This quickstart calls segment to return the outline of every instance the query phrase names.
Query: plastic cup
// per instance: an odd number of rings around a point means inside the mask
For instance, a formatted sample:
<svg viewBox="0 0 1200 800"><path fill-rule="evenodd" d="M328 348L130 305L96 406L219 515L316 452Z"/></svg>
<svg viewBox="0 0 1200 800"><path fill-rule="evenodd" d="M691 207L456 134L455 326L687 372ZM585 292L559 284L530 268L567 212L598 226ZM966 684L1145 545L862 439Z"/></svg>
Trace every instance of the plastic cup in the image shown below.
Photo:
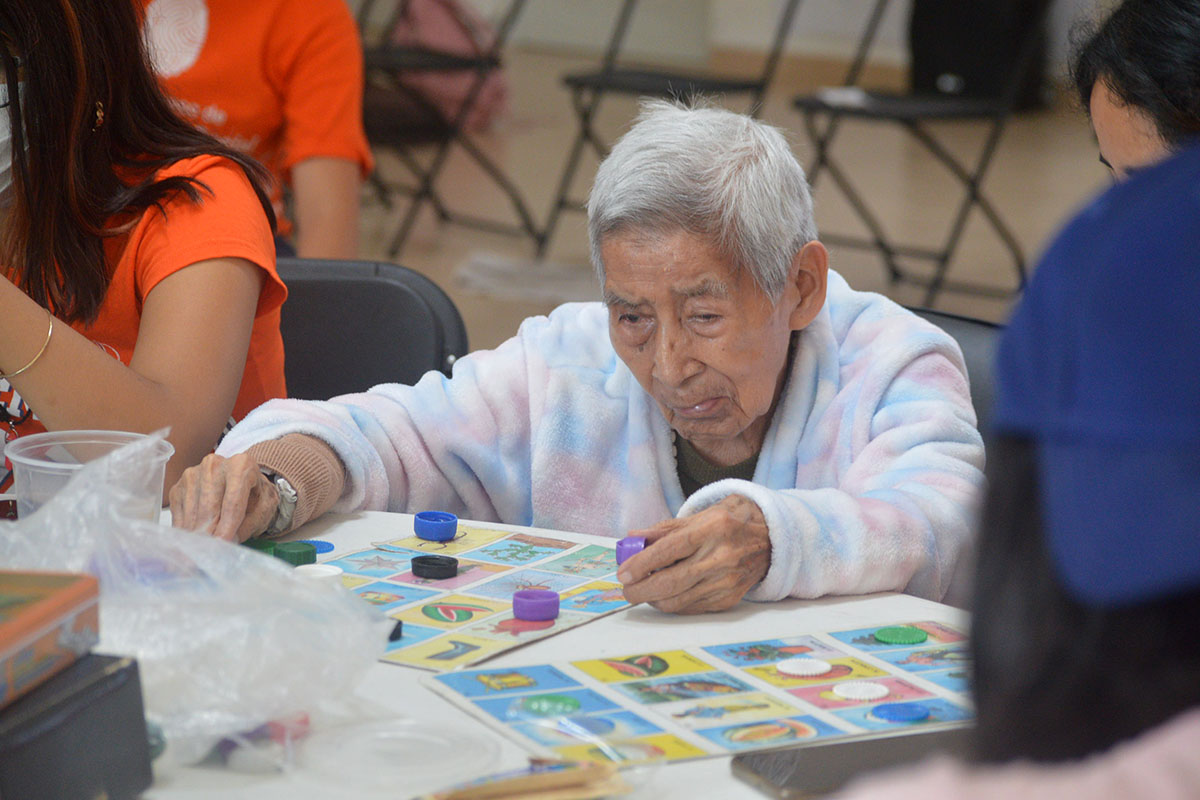
<svg viewBox="0 0 1200 800"><path fill-rule="evenodd" d="M27 517L51 499L86 463L102 457L125 445L149 438L146 434L115 431L82 430L47 432L20 437L5 446L4 455L11 461L14 480L13 486L19 518ZM152 462L128 478L128 485L124 486L133 499L126 513L131 517L153 521L158 519L162 506L166 465L174 451L173 445L159 439L149 451Z"/></svg>

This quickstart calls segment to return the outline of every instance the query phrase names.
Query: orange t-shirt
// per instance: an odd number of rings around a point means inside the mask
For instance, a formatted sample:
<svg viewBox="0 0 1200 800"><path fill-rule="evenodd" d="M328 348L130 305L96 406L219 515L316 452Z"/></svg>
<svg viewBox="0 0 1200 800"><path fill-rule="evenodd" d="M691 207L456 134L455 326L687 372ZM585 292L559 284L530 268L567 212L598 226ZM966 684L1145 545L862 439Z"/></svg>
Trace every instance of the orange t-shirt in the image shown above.
<svg viewBox="0 0 1200 800"><path fill-rule="evenodd" d="M74 323L73 328L128 366L137 340L143 301L162 279L197 262L218 258L242 258L262 269L266 276L256 310L243 378L231 416L235 421L266 400L285 396L284 355L280 330L280 312L287 290L276 271L274 242L267 218L246 175L236 164L216 156L207 155L179 161L158 173L158 179L182 175L193 177L209 188L198 187L203 201L194 204L185 194L175 193L164 205L165 214L151 206L128 234L106 240L105 250L112 277L95 322L89 325ZM0 406L14 423L18 436L45 429L7 381L0 378ZM0 470L0 482L5 482L5 470Z"/></svg>
<svg viewBox="0 0 1200 800"><path fill-rule="evenodd" d="M146 13L145 34L155 69L185 119L265 164L277 180L271 192L281 236L289 234L292 226L283 213L282 185L290 182L290 168L310 157L335 157L358 163L365 178L373 166L362 123L363 59L360 39L346 0L141 0Z"/></svg>

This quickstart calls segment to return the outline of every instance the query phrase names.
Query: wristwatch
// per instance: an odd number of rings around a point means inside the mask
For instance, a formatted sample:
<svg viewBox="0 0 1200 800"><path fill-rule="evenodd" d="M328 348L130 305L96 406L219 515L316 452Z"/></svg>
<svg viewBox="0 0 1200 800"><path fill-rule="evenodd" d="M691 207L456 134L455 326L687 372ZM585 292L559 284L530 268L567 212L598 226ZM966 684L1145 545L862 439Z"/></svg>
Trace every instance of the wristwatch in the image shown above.
<svg viewBox="0 0 1200 800"><path fill-rule="evenodd" d="M262 473L274 486L278 494L278 502L276 511L269 525L262 535L266 537L273 537L284 533L291 526L298 500L298 495L295 489L285 477L267 468L261 468Z"/></svg>

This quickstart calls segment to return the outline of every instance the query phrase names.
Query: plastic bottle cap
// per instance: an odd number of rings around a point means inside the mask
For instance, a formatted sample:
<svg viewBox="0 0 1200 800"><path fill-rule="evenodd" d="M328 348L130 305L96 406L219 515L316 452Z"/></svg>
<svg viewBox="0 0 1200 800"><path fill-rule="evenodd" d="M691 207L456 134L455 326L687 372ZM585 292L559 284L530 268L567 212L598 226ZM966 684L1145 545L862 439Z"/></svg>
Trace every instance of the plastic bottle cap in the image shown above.
<svg viewBox="0 0 1200 800"><path fill-rule="evenodd" d="M294 571L312 579L338 585L342 585L341 577L342 579L343 570L335 565L329 564L303 564L296 567Z"/></svg>
<svg viewBox="0 0 1200 800"><path fill-rule="evenodd" d="M832 665L825 660L808 657L786 659L775 664L777 672L787 676L804 678L815 677L829 673L832 669Z"/></svg>
<svg viewBox="0 0 1200 800"><path fill-rule="evenodd" d="M616 544L616 561L618 565L623 564L625 560L642 551L646 546L646 538L638 536L630 536L619 540Z"/></svg>
<svg viewBox="0 0 1200 800"><path fill-rule="evenodd" d="M890 693L887 687L879 683L859 680L835 684L832 690L834 694L843 699L861 701L867 701L881 699Z"/></svg>
<svg viewBox="0 0 1200 800"><path fill-rule="evenodd" d="M516 618L527 621L539 621L555 619L559 615L560 599L558 593L549 590L537 589L527 589L518 591L513 594L513 613Z"/></svg>
<svg viewBox="0 0 1200 800"><path fill-rule="evenodd" d="M447 512L435 511L423 511L416 514L414 520L414 532L421 539L440 542L452 540L456 536L458 520L456 516Z"/></svg>
<svg viewBox="0 0 1200 800"><path fill-rule="evenodd" d="M413 557L411 561L411 570L414 576L419 578L437 580L455 577L458 572L458 559L449 556L437 555L422 555Z"/></svg>
<svg viewBox="0 0 1200 800"><path fill-rule="evenodd" d="M923 721L931 717L931 711L926 705L919 703L885 703L874 707L871 711L871 715L883 721L902 723L914 723Z"/></svg>
<svg viewBox="0 0 1200 800"><path fill-rule="evenodd" d="M276 543L272 540L259 538L253 538L242 542L242 545L251 549L260 551L268 555L274 555L275 547Z"/></svg>
<svg viewBox="0 0 1200 800"><path fill-rule="evenodd" d="M316 548L311 544L300 541L293 542L279 542L275 544L273 555L294 566L316 563Z"/></svg>
<svg viewBox="0 0 1200 800"><path fill-rule="evenodd" d="M323 540L309 540L299 540L313 545L319 555L330 552L335 549L333 543Z"/></svg>
<svg viewBox="0 0 1200 800"><path fill-rule="evenodd" d="M927 640L928 634L925 630L911 626L890 626L878 629L874 635L875 640L883 644L906 645L911 645L923 643Z"/></svg>

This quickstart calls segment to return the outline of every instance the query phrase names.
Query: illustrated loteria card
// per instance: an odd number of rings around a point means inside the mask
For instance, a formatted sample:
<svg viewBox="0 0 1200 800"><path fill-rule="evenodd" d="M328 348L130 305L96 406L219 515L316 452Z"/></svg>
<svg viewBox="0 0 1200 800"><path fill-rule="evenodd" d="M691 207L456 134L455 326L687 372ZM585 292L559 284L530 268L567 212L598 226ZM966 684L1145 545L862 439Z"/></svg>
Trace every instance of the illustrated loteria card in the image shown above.
<svg viewBox="0 0 1200 800"><path fill-rule="evenodd" d="M391 577L391 580L441 591L454 590L466 585L472 584L488 578L497 576L511 569L507 566L459 559L457 575L451 578L437 579L421 578L417 577L409 570Z"/></svg>
<svg viewBox="0 0 1200 800"><path fill-rule="evenodd" d="M553 748L561 757L572 760L585 760L605 762L634 763L664 759L669 761L701 757L709 753L669 732L636 738L632 740L592 745L576 745Z"/></svg>
<svg viewBox="0 0 1200 800"><path fill-rule="evenodd" d="M372 582L373 578L358 575L342 574L341 579L342 583L346 588L351 589L362 586L365 584Z"/></svg>
<svg viewBox="0 0 1200 800"><path fill-rule="evenodd" d="M481 710L506 723L523 722L535 722L619 710L619 706L591 689L579 688L507 697L475 699L475 703Z"/></svg>
<svg viewBox="0 0 1200 800"><path fill-rule="evenodd" d="M919 648L914 650L885 651L874 654L879 658L905 670L917 672L929 670L938 670L955 667L964 668L970 663L970 656L965 644L953 644L945 646Z"/></svg>
<svg viewBox="0 0 1200 800"><path fill-rule="evenodd" d="M888 689L888 696L867 701L845 699L836 694L832 689L838 684L829 684L789 690L791 694L819 708L828 709L846 708L871 703L896 702L931 697L931 693L899 678L885 677L872 681Z"/></svg>
<svg viewBox="0 0 1200 800"><path fill-rule="evenodd" d="M517 619L510 611L486 619L462 629L463 633L505 642L508 647L547 637L566 629L589 621L590 617L580 614L560 613L555 619L533 621Z"/></svg>
<svg viewBox="0 0 1200 800"><path fill-rule="evenodd" d="M375 545L379 547L412 550L428 553L455 555L476 549L511 535L500 531L469 527L459 524L458 533L454 539L442 542L424 540L415 535L391 541L383 545Z"/></svg>
<svg viewBox="0 0 1200 800"><path fill-rule="evenodd" d="M751 690L751 686L734 676L721 672L710 672L691 675L670 676L649 680L617 684L613 685L633 699L644 704L652 704L728 695Z"/></svg>
<svg viewBox="0 0 1200 800"><path fill-rule="evenodd" d="M576 611L592 614L604 614L628 606L620 584L608 581L593 581L561 594L561 610Z"/></svg>
<svg viewBox="0 0 1200 800"><path fill-rule="evenodd" d="M403 627L403 634L401 638L394 641L389 641L387 648L388 653L414 645L445 633L443 630L435 628L406 623Z"/></svg>
<svg viewBox="0 0 1200 800"><path fill-rule="evenodd" d="M936 622L925 621L919 622L896 623L892 626L882 626L832 633L833 637L849 644L862 651L871 652L878 650L909 648L914 645L880 642L875 637L875 633L883 627L911 627L924 631L927 637L925 642L919 643L925 646L939 644L945 644L965 641L965 636L958 631Z"/></svg>
<svg viewBox="0 0 1200 800"><path fill-rule="evenodd" d="M713 666L682 650L614 658L572 662L574 666L590 676L602 682L625 681L659 676L680 675L713 671Z"/></svg>
<svg viewBox="0 0 1200 800"><path fill-rule="evenodd" d="M785 745L799 741L827 736L844 734L845 732L811 716L798 716L701 730L700 734L723 747L734 751L755 749Z"/></svg>
<svg viewBox="0 0 1200 800"><path fill-rule="evenodd" d="M547 747L558 747L604 741L612 743L661 732L661 728L637 714L626 710L603 714L592 714L542 719L538 721L517 723L512 725L515 730L530 739Z"/></svg>
<svg viewBox="0 0 1200 800"><path fill-rule="evenodd" d="M537 569L525 568L527 569L512 569L502 576L494 578L486 583L472 587L469 591L472 595L506 600L510 600L516 591L531 589L549 590L560 593L580 585L586 580L578 577L558 574Z"/></svg>
<svg viewBox="0 0 1200 800"><path fill-rule="evenodd" d="M559 553L574 546L569 542L524 534L512 534L503 539L483 546L472 551L471 558L476 560L509 565L524 565Z"/></svg>
<svg viewBox="0 0 1200 800"><path fill-rule="evenodd" d="M594 578L610 575L618 569L614 549L593 545L589 545L577 551L538 565L539 569L586 578Z"/></svg>
<svg viewBox="0 0 1200 800"><path fill-rule="evenodd" d="M346 575L360 575L378 578L387 578L409 570L411 558L421 553L405 549L384 550L374 549L359 552L325 562L341 568Z"/></svg>
<svg viewBox="0 0 1200 800"><path fill-rule="evenodd" d="M352 591L364 600L376 606L386 613L405 605L435 596L436 592L424 589L409 587L387 582L378 581L371 583L366 583L353 588Z"/></svg>
<svg viewBox="0 0 1200 800"><path fill-rule="evenodd" d="M495 669L482 669L465 672L435 676L433 680L468 698L503 696L578 687L579 682L569 677L553 666L541 665L537 666Z"/></svg>
<svg viewBox="0 0 1200 800"><path fill-rule="evenodd" d="M956 668L951 670L941 671L925 671L920 674L921 678L956 692L966 695L970 694L971 690L970 682L971 678L969 669L963 668Z"/></svg>
<svg viewBox="0 0 1200 800"><path fill-rule="evenodd" d="M812 636L797 636L787 638L773 639L728 645L714 646L702 648L728 664L740 667L746 667L774 663L787 659L799 657L811 657L826 660L845 657L846 653L834 649Z"/></svg>
<svg viewBox="0 0 1200 800"><path fill-rule="evenodd" d="M420 667L428 669L445 670L472 663L483 657L494 654L506 648L506 643L457 633L453 633L434 638L422 643L392 652L384 656L383 660L394 663Z"/></svg>
<svg viewBox="0 0 1200 800"><path fill-rule="evenodd" d="M790 716L799 713L799 709L765 693L760 692L729 697L721 697L667 704L661 704L654 707L654 712L670 718L674 722L690 729L706 728Z"/></svg>
<svg viewBox="0 0 1200 800"><path fill-rule="evenodd" d="M860 659L849 657L829 659L832 668L830 672L816 677L797 677L781 673L773 664L748 668L747 672L772 685L785 688L822 684L833 680L874 678L886 675L885 671Z"/></svg>
<svg viewBox="0 0 1200 800"><path fill-rule="evenodd" d="M457 594L443 596L420 605L411 607L392 615L396 618L408 622L448 629L460 628L507 610L511 607L509 603Z"/></svg>

